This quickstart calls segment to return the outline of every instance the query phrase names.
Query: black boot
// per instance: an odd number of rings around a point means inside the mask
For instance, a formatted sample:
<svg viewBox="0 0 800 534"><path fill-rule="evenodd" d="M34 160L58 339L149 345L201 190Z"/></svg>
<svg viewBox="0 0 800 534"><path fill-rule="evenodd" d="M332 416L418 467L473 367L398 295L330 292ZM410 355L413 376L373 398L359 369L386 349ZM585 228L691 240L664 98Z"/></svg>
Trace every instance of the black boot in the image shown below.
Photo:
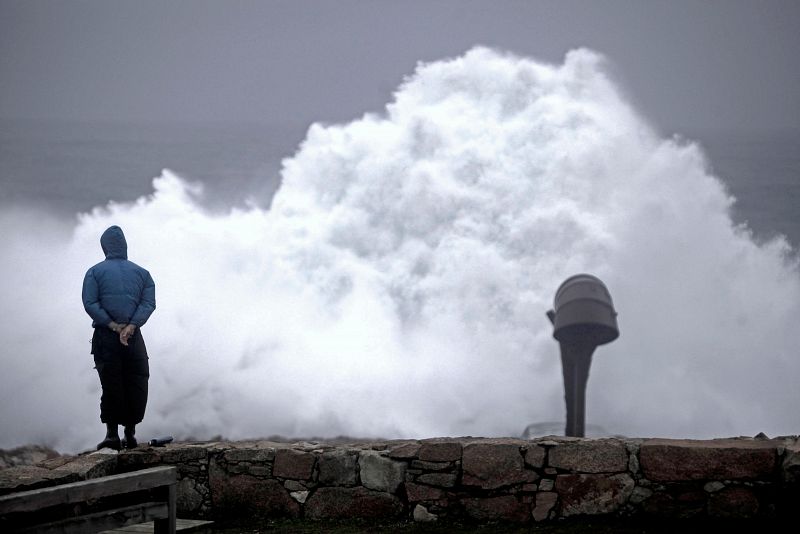
<svg viewBox="0 0 800 534"><path fill-rule="evenodd" d="M121 447L120 439L118 433L118 425L115 423L106 423L107 431L105 439L97 445L97 450L105 448L110 448L119 451Z"/></svg>
<svg viewBox="0 0 800 534"><path fill-rule="evenodd" d="M135 437L135 425L129 425L124 427L124 433L125 437L122 441L122 446L127 449L132 449L138 446L138 443Z"/></svg>

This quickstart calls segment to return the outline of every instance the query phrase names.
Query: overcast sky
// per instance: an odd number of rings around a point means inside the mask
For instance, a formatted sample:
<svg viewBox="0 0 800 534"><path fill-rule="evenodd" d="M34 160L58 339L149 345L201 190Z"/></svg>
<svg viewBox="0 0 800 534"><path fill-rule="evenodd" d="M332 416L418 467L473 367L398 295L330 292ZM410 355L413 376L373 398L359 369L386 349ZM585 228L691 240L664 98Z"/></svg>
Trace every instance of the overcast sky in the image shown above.
<svg viewBox="0 0 800 534"><path fill-rule="evenodd" d="M460 55L475 44L487 45L558 63L569 49L584 46L603 52L613 63L616 75L640 110L665 132L711 128L731 130L800 127L800 3L796 0L654 1L548 1L362 0L218 1L0 0L0 118L57 118L95 120L242 121L263 123L349 120L383 108L404 76L412 73L416 63Z"/></svg>

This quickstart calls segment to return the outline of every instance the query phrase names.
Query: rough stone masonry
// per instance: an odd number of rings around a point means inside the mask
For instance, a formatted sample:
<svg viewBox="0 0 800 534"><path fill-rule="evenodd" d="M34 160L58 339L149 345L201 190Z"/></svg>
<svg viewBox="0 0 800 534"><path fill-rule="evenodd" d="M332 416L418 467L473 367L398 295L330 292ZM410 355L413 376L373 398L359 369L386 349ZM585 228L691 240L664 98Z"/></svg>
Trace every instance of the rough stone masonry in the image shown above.
<svg viewBox="0 0 800 534"><path fill-rule="evenodd" d="M50 459L33 466L13 467L0 471L0 494L122 472L160 464L176 465L179 469L178 498L179 516L221 518L238 515L316 519L406 519L423 522L467 518L480 521L538 522L569 516L611 514L620 516L645 515L674 518L713 517L726 518L797 517L800 500L800 441L796 435L772 439L736 438L703 441L654 439L592 439L553 437L531 440L507 439L447 438L330 444L322 442L279 443L274 441L181 443L161 448L142 447L118 454L94 454Z"/></svg>

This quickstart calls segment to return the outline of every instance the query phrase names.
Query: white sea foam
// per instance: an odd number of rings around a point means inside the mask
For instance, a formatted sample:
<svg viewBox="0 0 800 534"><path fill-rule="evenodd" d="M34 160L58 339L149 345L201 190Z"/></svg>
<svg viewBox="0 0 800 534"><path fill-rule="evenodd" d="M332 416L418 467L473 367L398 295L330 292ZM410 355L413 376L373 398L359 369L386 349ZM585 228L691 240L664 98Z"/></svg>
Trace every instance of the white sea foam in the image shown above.
<svg viewBox="0 0 800 534"><path fill-rule="evenodd" d="M800 276L784 240L758 244L728 216L733 199L707 168L702 151L690 142L661 138L626 101L605 70L603 58L587 49L570 52L562 65L548 65L478 47L458 58L420 65L384 111L343 125L313 125L297 153L284 161L281 186L270 209L235 209L223 216L208 213L197 198L201 189L167 171L153 181L155 193L134 203L110 205L81 216L74 232L26 213L0 212L3 298L0 307L5 371L0 378L0 447L40 441L68 451L89 447L102 436L98 415L99 384L89 352L90 329L79 299L84 269L102 258L98 238L107 225L118 224L126 231L131 259L149 268L157 283L158 309L143 330L151 358L151 401L139 435L170 433L180 437L338 436L519 435L528 423L563 418L563 397L558 350L545 315L557 286L569 275L589 271L606 281L619 312L621 338L596 352L588 393L588 421L620 435L697 437L798 431Z"/></svg>

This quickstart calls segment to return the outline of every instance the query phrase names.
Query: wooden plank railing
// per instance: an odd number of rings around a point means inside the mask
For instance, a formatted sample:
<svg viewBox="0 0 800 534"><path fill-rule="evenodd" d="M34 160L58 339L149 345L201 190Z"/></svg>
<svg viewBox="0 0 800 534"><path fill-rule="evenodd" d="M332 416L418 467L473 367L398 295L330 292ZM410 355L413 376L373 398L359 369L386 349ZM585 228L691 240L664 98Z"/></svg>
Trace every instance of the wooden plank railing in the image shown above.
<svg viewBox="0 0 800 534"><path fill-rule="evenodd" d="M156 501L109 509L41 524L26 523L24 527L12 527L15 532L60 533L83 533L96 532L149 521L155 521L155 534L175 533L176 523L176 468L171 466L159 466L131 472L0 496L0 517L34 513L49 507L83 503L92 500L146 490L155 490Z"/></svg>

